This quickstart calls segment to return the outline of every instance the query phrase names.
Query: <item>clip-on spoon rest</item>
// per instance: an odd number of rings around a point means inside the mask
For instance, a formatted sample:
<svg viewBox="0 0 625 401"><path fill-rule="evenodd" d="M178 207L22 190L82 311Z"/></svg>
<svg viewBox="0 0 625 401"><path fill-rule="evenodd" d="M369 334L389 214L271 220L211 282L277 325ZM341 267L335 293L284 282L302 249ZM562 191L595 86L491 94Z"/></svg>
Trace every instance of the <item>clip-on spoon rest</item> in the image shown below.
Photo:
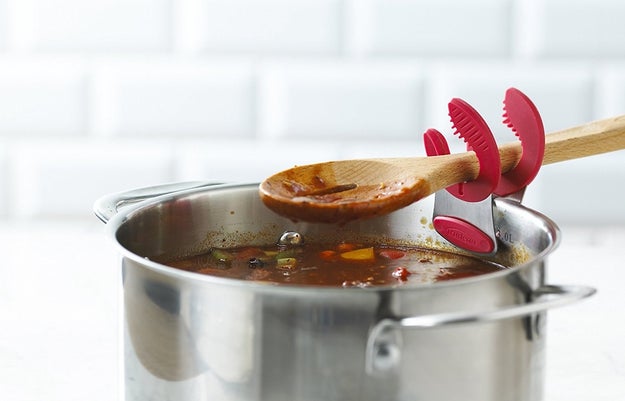
<svg viewBox="0 0 625 401"><path fill-rule="evenodd" d="M455 98L449 103L449 114L456 134L465 140L468 149L475 152L480 164L479 176L474 181L456 184L436 193L435 198L433 221L434 228L444 238L456 246L469 251L484 254L497 252L497 234L494 226L493 209L493 194L499 196L508 196L520 202L526 186L534 179L542 163L545 144L544 130L541 118L535 106L528 97L517 89L511 88L507 90L504 102L504 121L520 139L522 147L522 156L517 165L507 173L502 175L498 148L491 131L485 121L476 110L463 100ZM445 155L450 153L448 145L442 134L434 129L430 129L423 135L427 156Z"/></svg>

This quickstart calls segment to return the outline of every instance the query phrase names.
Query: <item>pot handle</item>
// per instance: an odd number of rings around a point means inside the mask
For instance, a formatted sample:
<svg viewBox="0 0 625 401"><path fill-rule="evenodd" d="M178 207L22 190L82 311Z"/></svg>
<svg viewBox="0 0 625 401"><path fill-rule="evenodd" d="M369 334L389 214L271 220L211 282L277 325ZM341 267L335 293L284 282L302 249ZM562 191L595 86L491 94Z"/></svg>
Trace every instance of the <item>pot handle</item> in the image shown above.
<svg viewBox="0 0 625 401"><path fill-rule="evenodd" d="M96 201L93 208L96 215L102 222L107 223L112 217L116 215L121 208L127 206L149 199L159 196L190 189L222 184L218 182L189 181L184 182L165 184L141 188L109 194L102 197Z"/></svg>
<svg viewBox="0 0 625 401"><path fill-rule="evenodd" d="M424 329L445 327L463 324L489 322L525 316L544 311L551 308L563 306L591 296L596 293L596 289L586 286L566 285L545 285L533 291L531 299L528 303L501 308L497 308L483 311L453 312L407 317L391 317L382 319L376 323L370 331L367 341L366 359L367 371L374 374L390 370L398 364L401 353L398 344L397 334L393 329L399 328L412 329Z"/></svg>

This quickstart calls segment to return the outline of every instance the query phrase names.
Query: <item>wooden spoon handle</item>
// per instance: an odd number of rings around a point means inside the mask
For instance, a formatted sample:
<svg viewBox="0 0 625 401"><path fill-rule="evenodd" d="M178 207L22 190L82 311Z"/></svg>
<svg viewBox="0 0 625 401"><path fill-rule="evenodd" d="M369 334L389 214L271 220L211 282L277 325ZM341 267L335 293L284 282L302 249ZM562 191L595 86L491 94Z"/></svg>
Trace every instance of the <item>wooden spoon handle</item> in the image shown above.
<svg viewBox="0 0 625 401"><path fill-rule="evenodd" d="M560 131L546 136L544 164L548 164L563 161L619 150L625 148L625 115L592 122L581 126Z"/></svg>
<svg viewBox="0 0 625 401"><path fill-rule="evenodd" d="M545 151L543 165L579 158L625 149L625 115L592 122L546 135L545 140ZM513 168L520 158L522 150L519 142L502 145L499 150L502 164L502 172L506 172Z"/></svg>

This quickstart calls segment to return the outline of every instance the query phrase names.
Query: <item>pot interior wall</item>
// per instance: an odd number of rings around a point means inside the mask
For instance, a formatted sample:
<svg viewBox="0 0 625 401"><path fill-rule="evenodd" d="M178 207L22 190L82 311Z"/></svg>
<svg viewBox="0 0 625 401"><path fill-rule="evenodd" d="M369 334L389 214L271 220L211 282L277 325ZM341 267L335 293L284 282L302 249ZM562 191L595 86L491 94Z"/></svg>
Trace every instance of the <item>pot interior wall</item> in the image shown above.
<svg viewBox="0 0 625 401"><path fill-rule="evenodd" d="M459 249L449 244L436 233L431 223L433 201L431 197L388 215L349 223L342 226L292 221L277 215L264 206L257 195L257 187L253 185L243 185L205 190L193 190L171 196L162 197L142 208L129 214L116 231L116 240L129 251L144 258L182 257L200 253L214 246L221 247L275 243L283 231L292 230L300 232L309 240L356 240L363 239L403 245L410 245L461 253ZM542 252L548 251L556 245L557 226L542 216L508 201L498 200L495 216L497 231L501 233L498 254L482 257L510 267L526 262Z"/></svg>

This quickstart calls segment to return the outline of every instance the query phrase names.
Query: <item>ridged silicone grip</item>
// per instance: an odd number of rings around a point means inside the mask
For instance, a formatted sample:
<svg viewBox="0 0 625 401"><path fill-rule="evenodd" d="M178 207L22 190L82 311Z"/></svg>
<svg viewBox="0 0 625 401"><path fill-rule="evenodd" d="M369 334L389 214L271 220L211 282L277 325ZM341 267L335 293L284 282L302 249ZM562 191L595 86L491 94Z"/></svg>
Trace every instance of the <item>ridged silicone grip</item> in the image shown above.
<svg viewBox="0 0 625 401"><path fill-rule="evenodd" d="M513 169L502 175L494 193L499 196L506 196L519 191L531 183L538 173L542 164L545 148L545 136L543 123L535 104L523 93L515 88L509 88L506 92L504 103L504 123L513 130L521 142L522 146L522 153L520 161Z"/></svg>

